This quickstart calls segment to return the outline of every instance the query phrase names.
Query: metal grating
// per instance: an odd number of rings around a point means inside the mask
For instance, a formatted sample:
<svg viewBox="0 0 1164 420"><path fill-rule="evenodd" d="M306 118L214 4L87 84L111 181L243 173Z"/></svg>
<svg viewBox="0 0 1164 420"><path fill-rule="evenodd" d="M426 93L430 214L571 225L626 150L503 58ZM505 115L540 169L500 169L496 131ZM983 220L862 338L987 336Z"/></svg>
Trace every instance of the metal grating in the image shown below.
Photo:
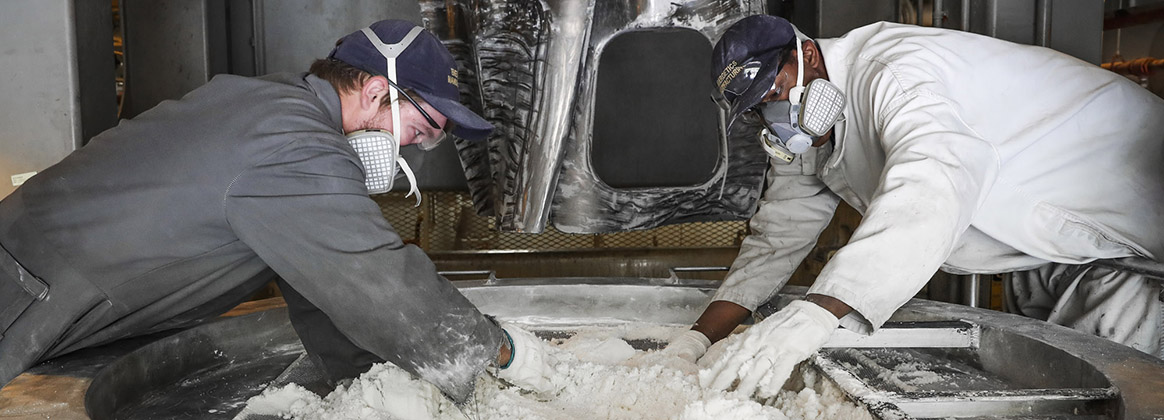
<svg viewBox="0 0 1164 420"><path fill-rule="evenodd" d="M397 231L405 242L416 244L428 252L463 250L559 250L615 248L681 248L738 247L747 233L747 221L703 222L672 225L646 230L608 234L571 234L559 232L551 226L542 234L499 232L495 227L494 218L479 216L474 212L471 196L466 192L425 192L421 207L412 207L415 202L412 198L404 198L402 191L371 196L381 209L385 217Z"/></svg>

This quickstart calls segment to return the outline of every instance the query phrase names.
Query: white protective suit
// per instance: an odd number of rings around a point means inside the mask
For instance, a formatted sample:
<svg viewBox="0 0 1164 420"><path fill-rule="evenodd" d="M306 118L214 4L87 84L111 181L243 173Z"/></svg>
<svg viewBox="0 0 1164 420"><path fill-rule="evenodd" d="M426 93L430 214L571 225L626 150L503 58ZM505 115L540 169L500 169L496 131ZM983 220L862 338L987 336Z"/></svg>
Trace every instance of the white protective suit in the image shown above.
<svg viewBox="0 0 1164 420"><path fill-rule="evenodd" d="M856 309L841 322L847 328L869 334L918 291L939 268L952 273L994 273L1036 269L1049 263L1082 264L1098 258L1141 256L1157 260L1164 256L1164 101L1119 75L1050 49L1017 44L970 33L879 22L853 30L841 38L818 40L830 80L848 95L843 122L837 123L834 143L811 150L787 165L774 162L768 176L769 186L750 224L752 231L715 299L730 301L752 310L773 296L809 252L842 198L864 216L849 242L828 263L809 291L838 298Z"/></svg>

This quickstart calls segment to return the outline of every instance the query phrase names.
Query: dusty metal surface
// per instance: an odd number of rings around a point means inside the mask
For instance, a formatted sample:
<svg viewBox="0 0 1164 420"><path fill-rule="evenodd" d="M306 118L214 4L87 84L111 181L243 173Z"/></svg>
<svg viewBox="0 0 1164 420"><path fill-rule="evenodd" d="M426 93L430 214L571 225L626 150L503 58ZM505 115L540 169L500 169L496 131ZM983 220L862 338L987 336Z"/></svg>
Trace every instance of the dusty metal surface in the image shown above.
<svg viewBox="0 0 1164 420"><path fill-rule="evenodd" d="M458 142L458 149L479 213L495 215L499 229L535 233L543 231L553 215L553 224L562 231L595 233L647 228L682 221L711 220L741 220L747 217L759 195L767 160L746 130L728 136L719 126L707 129L716 135L703 140L720 151L712 178L697 185L661 188L612 188L597 178L590 164L596 102L603 101L635 101L631 96L598 99L596 91L603 50L610 41L630 32L655 30L660 36L692 34L705 39L706 51L728 25L741 17L763 12L764 3L756 0L697 0L678 2L662 0L615 1L607 0L471 0L443 1L420 1L426 27L440 36L466 71L460 75L462 93L497 129L487 142L474 143ZM702 95L700 101L674 100L666 102L678 117L693 108L706 115L705 121L722 124L722 118ZM637 118L625 118L612 122L620 126L644 123ZM711 65L709 52L694 66L706 69ZM676 65L693 60L675 60Z"/></svg>
<svg viewBox="0 0 1164 420"><path fill-rule="evenodd" d="M285 309L276 309L201 326L161 339L132 352L105 367L94 377L84 400L88 413L94 419L228 418L242 408L248 398L259 393L303 353L303 348L289 322Z"/></svg>
<svg viewBox="0 0 1164 420"><path fill-rule="evenodd" d="M880 333L867 337L840 331L811 362L851 396L882 418L1004 418L1120 419L1151 418L1164 411L1164 363L1137 351L1082 333L1027 318L944 303L914 300L901 309ZM302 352L283 310L278 309L204 325L159 339L125 355L93 355L94 360L74 359L60 365L56 375L76 374L78 387L87 387L86 404L91 418L232 418L246 400L271 382L311 382L310 370L290 368ZM631 278L559 279L513 279L461 282L463 292L485 312L502 317L536 317L541 328L552 331L566 325L636 322L688 324L698 316L713 291L714 282ZM805 289L793 288L781 297L784 301ZM647 348L661 343L638 343Z"/></svg>

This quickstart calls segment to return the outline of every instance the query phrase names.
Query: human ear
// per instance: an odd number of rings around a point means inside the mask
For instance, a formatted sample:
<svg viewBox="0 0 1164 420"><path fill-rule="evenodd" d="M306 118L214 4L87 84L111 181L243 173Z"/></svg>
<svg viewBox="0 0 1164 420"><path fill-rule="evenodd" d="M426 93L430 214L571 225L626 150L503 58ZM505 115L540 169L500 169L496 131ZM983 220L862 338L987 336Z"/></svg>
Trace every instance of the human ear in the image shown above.
<svg viewBox="0 0 1164 420"><path fill-rule="evenodd" d="M803 46L803 50L805 67L809 67L815 69L819 67L821 63L821 57L819 49L815 41L806 41Z"/></svg>
<svg viewBox="0 0 1164 420"><path fill-rule="evenodd" d="M802 45L803 56L803 60L806 66L810 66L814 64L817 57L817 52L816 47L814 42L805 40Z"/></svg>
<svg viewBox="0 0 1164 420"><path fill-rule="evenodd" d="M373 76L366 80L361 90L360 103L362 108L378 112L383 96L387 94L390 87L387 82L387 79L382 76Z"/></svg>

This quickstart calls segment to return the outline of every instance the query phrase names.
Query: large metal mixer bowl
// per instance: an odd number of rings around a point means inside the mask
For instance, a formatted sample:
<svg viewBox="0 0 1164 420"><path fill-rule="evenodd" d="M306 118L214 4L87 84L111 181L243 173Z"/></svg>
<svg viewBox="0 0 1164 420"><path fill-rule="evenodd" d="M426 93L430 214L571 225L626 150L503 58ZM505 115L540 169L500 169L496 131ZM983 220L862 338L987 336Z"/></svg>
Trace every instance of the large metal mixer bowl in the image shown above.
<svg viewBox="0 0 1164 420"><path fill-rule="evenodd" d="M915 300L903 307L880 332L867 338L840 330L826 349L809 362L879 418L1103 419L1164 418L1164 363L1138 351L1073 330L1022 317L945 303ZM86 395L87 412L92 419L177 418L234 418L248 398L293 376L302 349L283 310L273 310L203 325L144 346L108 365L94 379ZM459 282L463 293L486 314L543 323L541 330L550 332L559 326L618 323L689 324L697 318L714 292L714 282L627 278L573 279L549 278ZM787 300L805 291L794 287L781 296ZM300 372L296 382L312 381Z"/></svg>

